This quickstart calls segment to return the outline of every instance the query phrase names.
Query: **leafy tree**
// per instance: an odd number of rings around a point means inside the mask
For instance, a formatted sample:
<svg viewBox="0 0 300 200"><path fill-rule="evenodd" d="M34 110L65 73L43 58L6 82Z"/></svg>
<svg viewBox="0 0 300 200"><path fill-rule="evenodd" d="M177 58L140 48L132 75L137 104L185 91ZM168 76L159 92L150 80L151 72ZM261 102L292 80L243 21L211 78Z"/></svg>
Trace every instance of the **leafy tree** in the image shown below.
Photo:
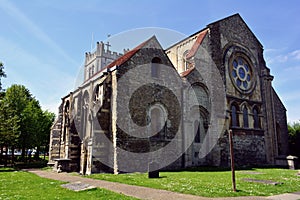
<svg viewBox="0 0 300 200"><path fill-rule="evenodd" d="M8 88L7 89L3 101L8 105L12 112L13 117L14 116L18 116L19 118L19 122L18 122L20 135L18 141L18 147L22 147L22 156L23 160L25 157L25 149L27 148L28 142L28 138L30 131L30 124L28 124L28 120L25 117L29 115L25 115L24 110L33 99L33 98L29 91L25 86L21 85L17 85L15 84Z"/></svg>
<svg viewBox="0 0 300 200"><path fill-rule="evenodd" d="M21 134L22 140L21 142L23 147L32 149L32 148L36 147L39 142L40 137L39 136L39 132L41 128L42 112L41 108L38 101L34 99L31 99L31 100L27 102L27 104L22 113L23 119L23 133Z"/></svg>
<svg viewBox="0 0 300 200"><path fill-rule="evenodd" d="M290 153L291 155L295 155L299 157L300 159L300 147L299 149L300 143L300 122L295 122L292 124L288 123L289 140Z"/></svg>
<svg viewBox="0 0 300 200"><path fill-rule="evenodd" d="M2 87L1 78L5 78L6 76L5 72L4 71L4 67L2 62L0 62L0 91L2 91Z"/></svg>
<svg viewBox="0 0 300 200"><path fill-rule="evenodd" d="M4 147L3 146L12 148L17 147L22 149L22 159L25 160L26 150L27 149L37 148L36 156L38 159L41 146L46 147L48 146L50 134L50 129L52 124L54 120L55 115L50 112L42 110L38 100L34 98L26 87L22 85L12 85L11 87L7 88L2 99L0 99L0 146Z"/></svg>
<svg viewBox="0 0 300 200"><path fill-rule="evenodd" d="M49 149L50 135L51 127L53 123L55 118L55 114L48 111L43 111L40 120L39 129L39 133L37 137L38 139L36 142L37 152L35 155L37 156L39 153L42 146L43 148L44 153Z"/></svg>
<svg viewBox="0 0 300 200"><path fill-rule="evenodd" d="M6 155L7 153L7 147L11 146L13 151L14 149L15 144L16 146L18 140L19 134L18 129L19 131L19 124L18 126L19 121L19 117L15 115L13 115L13 113L9 106L2 100L0 100L0 145L1 149L0 154L0 160L2 160L3 152L3 148L5 145L6 149ZM5 166L7 163L7 155L5 158ZM14 159L12 156L12 160Z"/></svg>
<svg viewBox="0 0 300 200"><path fill-rule="evenodd" d="M0 103L0 114L1 112L0 119L0 124L1 136L0 134L1 140L1 145L5 144L6 145L13 146L11 145L16 145L19 134L18 135L19 124L18 126L19 118L19 117L15 115L11 114L13 113L7 104L6 106L2 100Z"/></svg>

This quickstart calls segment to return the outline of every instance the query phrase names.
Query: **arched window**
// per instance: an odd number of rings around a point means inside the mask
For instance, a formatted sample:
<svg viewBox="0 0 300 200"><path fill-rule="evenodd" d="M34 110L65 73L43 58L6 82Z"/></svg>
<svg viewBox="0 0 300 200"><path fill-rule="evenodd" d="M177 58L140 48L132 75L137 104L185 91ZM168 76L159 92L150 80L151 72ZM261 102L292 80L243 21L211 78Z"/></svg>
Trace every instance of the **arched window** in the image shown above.
<svg viewBox="0 0 300 200"><path fill-rule="evenodd" d="M68 113L69 111L70 104L69 100L68 100L65 105L64 109L65 113Z"/></svg>
<svg viewBox="0 0 300 200"><path fill-rule="evenodd" d="M255 107L253 110L253 120L254 122L253 127L258 129L259 127L260 129L259 122L258 109Z"/></svg>
<svg viewBox="0 0 300 200"><path fill-rule="evenodd" d="M187 56L189 52L189 50L186 50L183 54L183 70L185 71L189 68L189 64L187 60Z"/></svg>
<svg viewBox="0 0 300 200"><path fill-rule="evenodd" d="M157 57L154 57L151 62L151 76L155 78L159 78L159 71L160 71L159 67L161 63L161 59Z"/></svg>
<svg viewBox="0 0 300 200"><path fill-rule="evenodd" d="M156 106L150 111L151 123L151 135L155 135L156 138L164 139L166 135L167 130L166 123L166 114L164 110L157 106L156 108Z"/></svg>
<svg viewBox="0 0 300 200"><path fill-rule="evenodd" d="M89 68L88 78L90 78L92 75L92 70L93 69Z"/></svg>
<svg viewBox="0 0 300 200"><path fill-rule="evenodd" d="M189 93L191 101L198 99L196 100L198 101L193 103L198 104L200 105L206 109L208 109L209 105L209 99L208 92L206 90L205 86L200 85L196 84L192 86L192 88Z"/></svg>
<svg viewBox="0 0 300 200"><path fill-rule="evenodd" d="M92 76L94 74L95 70L94 64L92 67Z"/></svg>
<svg viewBox="0 0 300 200"><path fill-rule="evenodd" d="M85 91L83 97L82 114L82 119L81 117L82 121L82 131L80 137L83 138L88 135L89 135L90 131L88 126L88 122L89 106L89 102L90 100L89 95L87 91Z"/></svg>
<svg viewBox="0 0 300 200"><path fill-rule="evenodd" d="M200 133L200 124L198 120L195 120L194 122L194 126L195 140L194 138L195 143L200 143L201 142Z"/></svg>
<svg viewBox="0 0 300 200"><path fill-rule="evenodd" d="M65 105L64 110L65 114L64 112L64 128L63 135L63 139L64 143L66 141L67 127L69 127L69 122L70 124L69 119L69 112L70 104L69 100L68 100Z"/></svg>
<svg viewBox="0 0 300 200"><path fill-rule="evenodd" d="M233 104L231 107L231 126L233 127L237 127L238 125L237 109L237 106Z"/></svg>
<svg viewBox="0 0 300 200"><path fill-rule="evenodd" d="M151 127L152 133L158 133L161 128L161 114L160 109L156 108L155 108L151 110Z"/></svg>
<svg viewBox="0 0 300 200"><path fill-rule="evenodd" d="M244 128L248 128L249 127L248 116L248 110L246 106L244 106L243 111L243 126Z"/></svg>
<svg viewBox="0 0 300 200"><path fill-rule="evenodd" d="M103 97L103 85L100 85L98 83L94 90L93 99L94 103L98 102L102 103Z"/></svg>

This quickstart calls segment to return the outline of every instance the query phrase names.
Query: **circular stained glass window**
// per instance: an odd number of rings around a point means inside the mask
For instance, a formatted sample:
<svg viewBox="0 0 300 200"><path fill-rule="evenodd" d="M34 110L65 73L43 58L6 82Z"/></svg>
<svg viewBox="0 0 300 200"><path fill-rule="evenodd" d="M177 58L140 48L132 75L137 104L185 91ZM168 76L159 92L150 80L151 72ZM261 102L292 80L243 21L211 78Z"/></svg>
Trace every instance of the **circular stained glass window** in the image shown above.
<svg viewBox="0 0 300 200"><path fill-rule="evenodd" d="M252 72L251 67L246 59L242 56L235 56L232 60L231 58L230 67L230 74L232 79L234 83L239 89L243 91L247 91L251 89L252 83L251 85L252 76Z"/></svg>

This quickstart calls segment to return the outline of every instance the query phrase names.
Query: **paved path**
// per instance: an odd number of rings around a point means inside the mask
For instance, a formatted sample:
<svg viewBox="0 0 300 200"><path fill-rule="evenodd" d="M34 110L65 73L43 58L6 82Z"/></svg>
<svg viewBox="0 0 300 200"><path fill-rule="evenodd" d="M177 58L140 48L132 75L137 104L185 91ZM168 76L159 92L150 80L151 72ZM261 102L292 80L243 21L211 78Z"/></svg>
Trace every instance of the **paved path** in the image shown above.
<svg viewBox="0 0 300 200"><path fill-rule="evenodd" d="M64 173L59 174L55 172L47 171L36 169L27 169L26 171L36 174L41 177L47 178L49 179L58 180L66 182L76 182L80 181L82 183L87 184L101 188L103 188L119 193L129 196L132 196L140 199L159 200L203 200L247 200L296 200L300 199L300 193L286 194L279 195L267 197L259 197L255 196L239 197L214 198L210 198L178 193L164 190L150 188L138 186L129 185L125 184L100 180L91 179L86 177L74 176L70 174Z"/></svg>

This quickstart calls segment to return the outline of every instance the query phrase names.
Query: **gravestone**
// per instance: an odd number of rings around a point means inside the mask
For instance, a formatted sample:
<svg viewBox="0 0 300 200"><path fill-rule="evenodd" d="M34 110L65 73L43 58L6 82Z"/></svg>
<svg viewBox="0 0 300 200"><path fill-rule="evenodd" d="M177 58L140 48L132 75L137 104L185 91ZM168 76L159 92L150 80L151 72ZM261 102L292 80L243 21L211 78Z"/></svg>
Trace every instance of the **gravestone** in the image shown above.
<svg viewBox="0 0 300 200"><path fill-rule="evenodd" d="M289 156L286 157L288 164L289 169L295 170L297 167L298 161L298 157L289 155Z"/></svg>
<svg viewBox="0 0 300 200"><path fill-rule="evenodd" d="M61 185L61 187L71 190L76 191L80 191L92 189L97 187L93 186L91 186L91 185L79 182L75 182L73 183L69 183Z"/></svg>
<svg viewBox="0 0 300 200"><path fill-rule="evenodd" d="M71 159L60 158L58 159L54 159L55 163L54 168L55 171L60 172L67 172L71 171L69 169L69 164L71 160Z"/></svg>
<svg viewBox="0 0 300 200"><path fill-rule="evenodd" d="M152 163L149 163L148 170L148 178L159 178L159 167L158 163L154 162L150 162Z"/></svg>
<svg viewBox="0 0 300 200"><path fill-rule="evenodd" d="M249 171L243 171L240 173L247 174L251 174L256 175L265 174L261 172Z"/></svg>
<svg viewBox="0 0 300 200"><path fill-rule="evenodd" d="M253 182L266 184L271 185L278 185L283 184L283 183L270 180L263 180L257 179L247 178L242 179L247 182Z"/></svg>

